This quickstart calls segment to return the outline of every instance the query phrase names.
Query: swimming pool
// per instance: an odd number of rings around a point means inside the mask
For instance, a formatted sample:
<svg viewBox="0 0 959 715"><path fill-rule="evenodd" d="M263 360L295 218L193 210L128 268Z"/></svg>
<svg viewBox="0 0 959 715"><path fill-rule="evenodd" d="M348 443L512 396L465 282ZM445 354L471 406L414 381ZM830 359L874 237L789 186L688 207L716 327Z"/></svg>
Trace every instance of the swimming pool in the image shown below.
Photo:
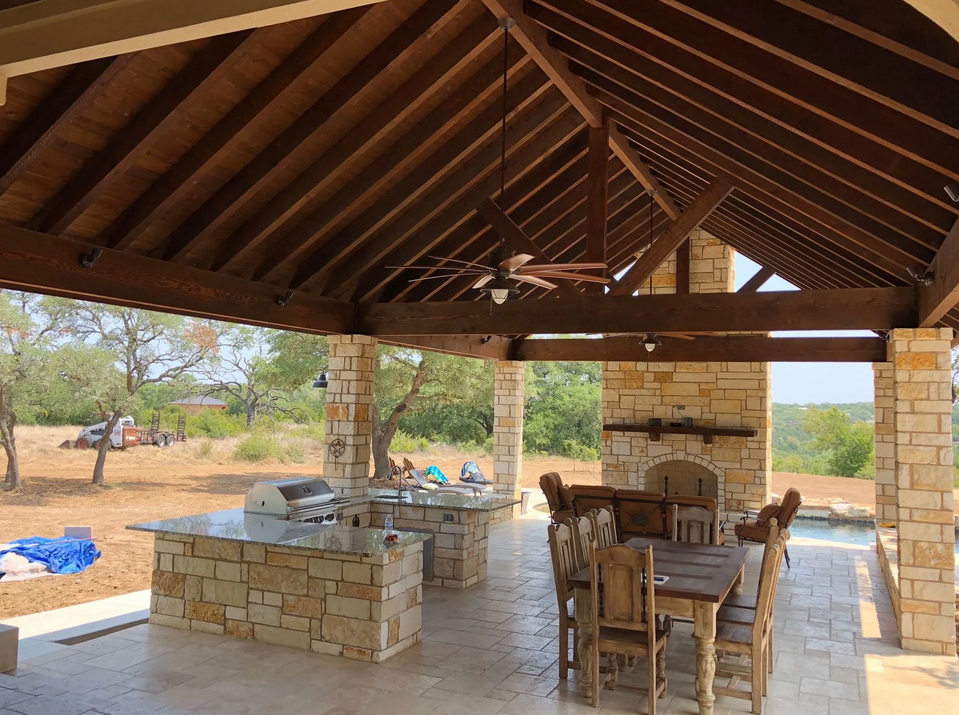
<svg viewBox="0 0 959 715"><path fill-rule="evenodd" d="M850 522L838 520L817 519L797 517L790 528L791 537L832 541L857 545L867 546L875 543L875 525L870 522Z"/></svg>

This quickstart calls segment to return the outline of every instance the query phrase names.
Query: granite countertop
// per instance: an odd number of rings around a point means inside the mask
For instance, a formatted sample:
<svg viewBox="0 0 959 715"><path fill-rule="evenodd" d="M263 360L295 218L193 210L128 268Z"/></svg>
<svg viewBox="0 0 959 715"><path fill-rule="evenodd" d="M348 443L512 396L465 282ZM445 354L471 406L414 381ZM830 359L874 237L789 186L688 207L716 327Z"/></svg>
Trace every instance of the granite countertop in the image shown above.
<svg viewBox="0 0 959 715"><path fill-rule="evenodd" d="M499 494L474 496L465 494L439 493L430 490L418 491L405 491L403 500L395 498L397 493L396 489L370 489L369 494L373 503L382 504L396 504L417 507L433 507L456 511L471 511L492 512L515 505L520 504L520 500Z"/></svg>
<svg viewBox="0 0 959 715"><path fill-rule="evenodd" d="M166 533L309 549L328 552L368 556L381 554L430 539L431 534L397 531L398 541L391 544L385 543L386 531L379 529L346 527L341 525L327 525L281 520L264 515L246 514L241 507L227 510L147 522L128 526L130 530Z"/></svg>

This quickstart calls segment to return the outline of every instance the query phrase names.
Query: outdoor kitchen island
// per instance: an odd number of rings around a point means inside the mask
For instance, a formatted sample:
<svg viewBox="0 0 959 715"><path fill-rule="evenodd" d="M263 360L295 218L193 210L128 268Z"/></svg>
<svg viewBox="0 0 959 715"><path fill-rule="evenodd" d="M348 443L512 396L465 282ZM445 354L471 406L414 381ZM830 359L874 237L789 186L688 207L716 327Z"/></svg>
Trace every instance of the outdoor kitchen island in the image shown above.
<svg viewBox="0 0 959 715"><path fill-rule="evenodd" d="M127 528L155 533L150 624L221 634L379 663L420 641L423 567L423 544L431 535L283 519L234 509L138 524Z"/></svg>

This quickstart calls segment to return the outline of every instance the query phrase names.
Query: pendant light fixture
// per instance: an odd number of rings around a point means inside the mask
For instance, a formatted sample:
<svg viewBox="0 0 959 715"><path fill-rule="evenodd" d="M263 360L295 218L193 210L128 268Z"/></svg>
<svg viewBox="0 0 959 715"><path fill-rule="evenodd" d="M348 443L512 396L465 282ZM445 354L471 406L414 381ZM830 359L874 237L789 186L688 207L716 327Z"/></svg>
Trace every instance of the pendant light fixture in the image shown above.
<svg viewBox="0 0 959 715"><path fill-rule="evenodd" d="M508 72L509 32L511 28L515 26L515 20L510 17L499 18L498 23L504 32L503 53L503 79L502 102L501 139L500 186L499 200L501 204L505 191L506 157L506 128L508 112L508 100L507 96L508 82ZM493 303L500 305L513 296L519 294L519 289L509 278L509 270L498 270L494 280L480 288L481 292L489 295ZM510 257L501 235L498 247L494 253L495 260L494 265L499 265L501 259Z"/></svg>
<svg viewBox="0 0 959 715"><path fill-rule="evenodd" d="M653 241L653 227L654 203L655 191L649 190L649 244L648 251L652 249ZM655 348L663 345L653 332L646 335L641 343L649 353L653 352ZM653 296L653 276L650 274L649 283L649 295Z"/></svg>

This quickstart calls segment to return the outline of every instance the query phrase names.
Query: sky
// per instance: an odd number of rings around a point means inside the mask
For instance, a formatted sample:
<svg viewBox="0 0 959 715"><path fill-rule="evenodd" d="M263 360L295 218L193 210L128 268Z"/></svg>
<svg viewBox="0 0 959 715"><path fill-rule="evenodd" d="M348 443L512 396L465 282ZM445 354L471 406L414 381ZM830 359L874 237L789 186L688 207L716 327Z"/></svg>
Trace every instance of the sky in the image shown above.
<svg viewBox="0 0 959 715"><path fill-rule="evenodd" d="M828 403L872 402L874 393L872 363L772 363L772 389L773 403ZM875 336L871 331L792 331L788 332L774 332L773 336L790 337L810 337ZM737 290L759 270L759 265L736 252L735 257L735 286ZM764 292L794 290L798 289L778 276L774 276L759 290Z"/></svg>

